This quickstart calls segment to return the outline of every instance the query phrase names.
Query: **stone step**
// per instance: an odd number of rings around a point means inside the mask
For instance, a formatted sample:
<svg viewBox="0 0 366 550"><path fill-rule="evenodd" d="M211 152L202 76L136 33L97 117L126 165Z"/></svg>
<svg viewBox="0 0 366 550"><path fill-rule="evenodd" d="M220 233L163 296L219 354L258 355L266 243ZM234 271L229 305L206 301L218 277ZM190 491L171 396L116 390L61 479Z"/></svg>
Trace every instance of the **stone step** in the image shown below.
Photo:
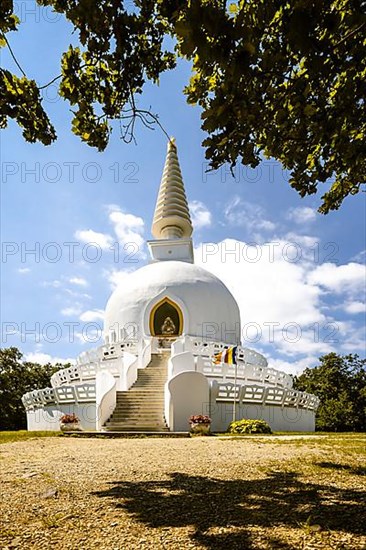
<svg viewBox="0 0 366 550"><path fill-rule="evenodd" d="M141 408L139 407L158 406L163 406L164 404L164 398L158 399L140 398L142 399L129 399L118 401L116 404L116 408L123 407L136 407Z"/></svg>
<svg viewBox="0 0 366 550"><path fill-rule="evenodd" d="M162 407L157 407L153 409L115 409L115 410L111 416L111 417L124 415L125 416L147 416L149 415L162 416L164 415L164 411Z"/></svg>
<svg viewBox="0 0 366 550"><path fill-rule="evenodd" d="M119 402L116 404L116 408L121 407L134 407L159 406L164 406L164 401L163 399L157 400L158 399L153 400L147 399L142 399L140 400L127 400Z"/></svg>
<svg viewBox="0 0 366 550"><path fill-rule="evenodd" d="M164 407L163 408L163 404L158 403L160 404L149 405L147 404L142 406L136 405L121 405L120 407L116 407L114 410L119 412L126 411L136 412L141 411L162 411Z"/></svg>
<svg viewBox="0 0 366 550"><path fill-rule="evenodd" d="M120 396L117 397L117 401L121 401L127 399L131 399L135 400L139 398L140 397L144 397L148 398L152 400L155 398L160 399L164 398L164 393L163 391L157 392L156 391L152 392L139 392L135 391L133 392L131 391L128 395Z"/></svg>
<svg viewBox="0 0 366 550"><path fill-rule="evenodd" d="M129 395L132 393L146 392L150 393L158 391L164 391L164 386L158 385L148 385L143 387L141 385L140 387L136 386L132 388L127 392L123 394L119 394L122 395Z"/></svg>
<svg viewBox="0 0 366 550"><path fill-rule="evenodd" d="M160 379L166 379L167 377L167 372L163 371L159 371L157 372L138 372L138 379L150 378L151 379L155 378Z"/></svg>
<svg viewBox="0 0 366 550"><path fill-rule="evenodd" d="M142 402L160 402L164 401L164 394L160 395L158 395L154 394L149 396L145 394L141 395L137 394L133 396L127 396L122 399L117 399L116 403L129 403L133 402L137 403Z"/></svg>
<svg viewBox="0 0 366 550"><path fill-rule="evenodd" d="M126 430L127 426L129 428L135 428L143 430L143 429L152 428L161 428L165 427L166 429L166 424L162 421L152 422L146 423L148 422L134 422L127 420L129 421L107 422L106 425L109 428L124 427Z"/></svg>
<svg viewBox="0 0 366 550"><path fill-rule="evenodd" d="M108 430L119 431L169 431L166 425L160 424L162 425L144 425L139 426L128 424L122 424L118 423L120 424L114 424L106 427Z"/></svg>
<svg viewBox="0 0 366 550"><path fill-rule="evenodd" d="M141 403L132 402L130 403L121 403L116 406L115 410L127 409L131 410L144 409L158 408L162 409L164 406L164 402L163 400L159 402L155 402L145 401Z"/></svg>
<svg viewBox="0 0 366 550"><path fill-rule="evenodd" d="M145 407L116 407L114 411L113 410L113 414L118 412L125 413L136 414L141 412L146 413L150 411L154 412L157 411L163 411L165 406L161 405L153 405L155 406Z"/></svg>
<svg viewBox="0 0 366 550"><path fill-rule="evenodd" d="M138 396L134 399L130 398L128 398L117 400L117 404L129 404L134 403L139 404L144 402L153 403L159 403L164 402L164 398L162 394L162 396L157 396L151 397L144 395L142 396Z"/></svg>
<svg viewBox="0 0 366 550"><path fill-rule="evenodd" d="M155 386L161 388L163 388L165 385L165 380L161 382L160 382L157 380L148 380L140 381L140 380L134 384L133 387L134 388L148 388L151 386Z"/></svg>
<svg viewBox="0 0 366 550"><path fill-rule="evenodd" d="M157 403L149 404L144 403L143 405L133 404L129 405L125 404L118 406L114 409L114 412L119 411L128 411L133 412L138 411L159 410L163 410L164 408L164 404L162 401L161 403Z"/></svg>
<svg viewBox="0 0 366 550"><path fill-rule="evenodd" d="M143 415L148 416L149 414L152 415L158 415L162 416L164 412L163 407L154 407L154 408L147 409L149 408L143 409L116 409L111 416L121 415L128 416L135 416L133 415L139 416Z"/></svg>
<svg viewBox="0 0 366 550"><path fill-rule="evenodd" d="M164 401L164 393L158 394L156 392L149 394L147 394L132 393L128 396L125 396L122 398L117 399L117 403L126 403L137 402L135 403L144 402L159 402Z"/></svg>
<svg viewBox="0 0 366 550"><path fill-rule="evenodd" d="M125 395L129 395L137 393L145 393L164 392L164 386L157 386L153 385L153 386L148 385L145 387L135 387L131 388L128 392L121 393L117 395L117 397L121 397Z"/></svg>
<svg viewBox="0 0 366 550"><path fill-rule="evenodd" d="M118 411L114 411L113 415L111 415L111 418L117 416L148 416L150 413L150 416L162 416L164 415L164 411L160 408L155 408L157 409L134 409L136 410L126 409L122 410L118 409Z"/></svg>
<svg viewBox="0 0 366 550"><path fill-rule="evenodd" d="M138 379L133 386L134 387L141 385L147 384L148 385L152 384L155 385L164 385L166 381L166 379L165 378L160 380L155 378L153 379Z"/></svg>
<svg viewBox="0 0 366 550"><path fill-rule="evenodd" d="M116 426L107 427L106 425L105 429L108 431L119 432L124 432L149 433L154 432L158 433L165 432L169 432L169 430L166 426L154 427L140 427L120 425L116 425Z"/></svg>
<svg viewBox="0 0 366 550"><path fill-rule="evenodd" d="M138 380L150 379L165 380L166 380L167 376L167 373L153 373L155 374L149 373L139 373L138 376Z"/></svg>
<svg viewBox="0 0 366 550"><path fill-rule="evenodd" d="M158 407L160 408L140 409L133 409L135 410L127 409L121 409L115 410L111 416L111 417L120 416L131 416L129 417L138 416L151 416L156 415L163 416L164 412L162 407Z"/></svg>
<svg viewBox="0 0 366 550"><path fill-rule="evenodd" d="M164 415L164 411L161 409L156 409L154 410L130 411L115 411L111 416L110 418L119 416L127 417L127 416L132 418L135 417L139 417L143 416L147 417L151 416L157 416L161 417Z"/></svg>
<svg viewBox="0 0 366 550"><path fill-rule="evenodd" d="M155 376L162 378L166 377L166 369L151 369L153 370L148 369L146 370L142 370L138 371L138 378L148 376L152 378Z"/></svg>
<svg viewBox="0 0 366 550"><path fill-rule="evenodd" d="M120 423L139 424L147 425L164 424L164 420L163 415L160 415L155 417L143 416L139 417L119 416L113 417L107 421L107 424Z"/></svg>
<svg viewBox="0 0 366 550"><path fill-rule="evenodd" d="M159 386L157 387L149 387L149 386L145 388L132 388L127 392L122 393L124 394L118 394L116 398L120 397L138 394L140 393L143 394L153 394L157 392L162 393L164 393L164 387Z"/></svg>

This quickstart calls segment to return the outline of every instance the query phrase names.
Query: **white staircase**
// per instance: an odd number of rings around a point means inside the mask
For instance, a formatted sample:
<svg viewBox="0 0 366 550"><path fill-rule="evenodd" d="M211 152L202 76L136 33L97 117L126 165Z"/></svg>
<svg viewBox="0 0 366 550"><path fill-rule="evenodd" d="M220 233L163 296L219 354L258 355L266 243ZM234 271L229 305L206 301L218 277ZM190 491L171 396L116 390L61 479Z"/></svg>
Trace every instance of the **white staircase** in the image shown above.
<svg viewBox="0 0 366 550"><path fill-rule="evenodd" d="M104 428L109 431L140 432L155 432L169 431L164 418L164 387L167 377L167 364L170 353L163 353L153 354L149 365L144 369L139 370L137 380L128 391L121 391L117 392L117 402L115 410L105 424Z"/></svg>

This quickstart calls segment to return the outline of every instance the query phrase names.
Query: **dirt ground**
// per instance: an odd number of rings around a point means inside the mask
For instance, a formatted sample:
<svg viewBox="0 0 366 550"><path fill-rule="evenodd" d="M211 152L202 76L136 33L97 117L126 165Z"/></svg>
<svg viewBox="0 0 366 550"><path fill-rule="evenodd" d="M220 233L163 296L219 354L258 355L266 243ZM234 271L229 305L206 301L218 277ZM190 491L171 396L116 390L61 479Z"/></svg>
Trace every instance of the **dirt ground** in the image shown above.
<svg viewBox="0 0 366 550"><path fill-rule="evenodd" d="M146 438L120 439L38 438L1 445L0 526L0 548L43 549L51 548L116 550L145 549L273 549L366 549L365 457L366 435L356 434L342 436L298 438L233 438L199 437L182 439Z"/></svg>

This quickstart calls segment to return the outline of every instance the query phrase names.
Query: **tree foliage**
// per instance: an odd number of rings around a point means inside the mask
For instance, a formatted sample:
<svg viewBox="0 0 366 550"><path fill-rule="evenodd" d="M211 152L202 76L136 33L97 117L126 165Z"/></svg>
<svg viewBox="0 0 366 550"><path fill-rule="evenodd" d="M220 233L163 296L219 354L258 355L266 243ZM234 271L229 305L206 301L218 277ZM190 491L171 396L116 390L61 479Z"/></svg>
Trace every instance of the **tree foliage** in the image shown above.
<svg viewBox="0 0 366 550"><path fill-rule="evenodd" d="M50 364L42 365L22 360L23 355L16 347L0 349L0 430L16 430L26 428L26 413L21 398L26 392L50 386L50 379L51 375L63 366L59 364L55 366Z"/></svg>
<svg viewBox="0 0 366 550"><path fill-rule="evenodd" d="M59 93L73 105L72 131L91 146L103 151L109 140L112 119L131 118L123 137L132 139L135 120L139 116L145 123L153 120L140 115L147 113L136 108L135 96L142 93L145 81L158 82L161 73L175 67L177 56L192 61L192 77L184 91L190 104L198 104L202 110L202 127L208 135L203 143L211 167L215 169L228 162L233 168L238 161L255 168L263 158L275 157L290 173L290 184L303 196L316 193L320 184L324 184L322 213L339 208L345 196L358 193L365 182L366 166L366 119L364 82L366 75L366 23L365 2L361 0L299 0L285 3L279 0L240 0L229 5L224 0L137 0L125 2L118 0L38 0L38 4L51 7L65 16L79 33L80 47L70 46L62 58ZM7 117L15 118L24 129L25 139L50 143L56 136L45 112L34 80L20 79L1 68L0 83L3 99L0 104L1 124L5 128ZM1 2L0 28L3 38L2 45L9 45L4 35L17 29L18 22L12 14L12 0ZM172 36L175 45L169 52L163 39Z"/></svg>
<svg viewBox="0 0 366 550"><path fill-rule="evenodd" d="M295 378L295 389L315 394L320 398L320 404L316 417L316 429L326 431L366 431L366 359L362 359L356 354L341 356L333 352L320 358L320 365L313 368L306 369L300 376Z"/></svg>

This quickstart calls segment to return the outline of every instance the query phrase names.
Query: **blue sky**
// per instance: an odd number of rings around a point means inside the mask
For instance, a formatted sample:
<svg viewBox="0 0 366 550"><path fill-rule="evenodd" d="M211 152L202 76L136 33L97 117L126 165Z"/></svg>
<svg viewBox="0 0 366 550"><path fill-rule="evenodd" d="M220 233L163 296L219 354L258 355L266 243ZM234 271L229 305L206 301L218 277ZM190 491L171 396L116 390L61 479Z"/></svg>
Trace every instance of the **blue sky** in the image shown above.
<svg viewBox="0 0 366 550"><path fill-rule="evenodd" d="M137 145L122 143L116 126L106 151L102 154L85 145L70 132L70 106L56 96L54 86L45 93L44 104L57 130L59 140L52 146L25 143L17 126L12 123L1 134L2 181L1 186L2 281L1 289L2 346L18 346L29 359L39 361L73 359L82 351L98 345L104 307L111 292L132 271L148 262L145 240L151 238L150 230L154 206L165 158L166 138L160 130L150 131L138 125L136 135ZM316 364L317 357L330 351L365 354L365 195L347 198L341 210L324 216L317 213L321 195L302 199L288 186L287 175L275 161L264 161L256 171L239 166L233 179L227 167L207 174L203 148L199 109L187 105L181 91L189 79L190 67L183 61L175 71L162 76L159 86L147 85L139 104L157 113L168 133L176 138L180 162L195 227L194 238L196 262L221 277L237 298L242 314L244 344L266 354L273 366L294 372ZM59 56L75 38L60 16L34 6L32 0L14 3L23 22L18 33L11 33L10 42L26 74L43 85L59 73ZM2 65L17 70L7 52L2 50Z"/></svg>

